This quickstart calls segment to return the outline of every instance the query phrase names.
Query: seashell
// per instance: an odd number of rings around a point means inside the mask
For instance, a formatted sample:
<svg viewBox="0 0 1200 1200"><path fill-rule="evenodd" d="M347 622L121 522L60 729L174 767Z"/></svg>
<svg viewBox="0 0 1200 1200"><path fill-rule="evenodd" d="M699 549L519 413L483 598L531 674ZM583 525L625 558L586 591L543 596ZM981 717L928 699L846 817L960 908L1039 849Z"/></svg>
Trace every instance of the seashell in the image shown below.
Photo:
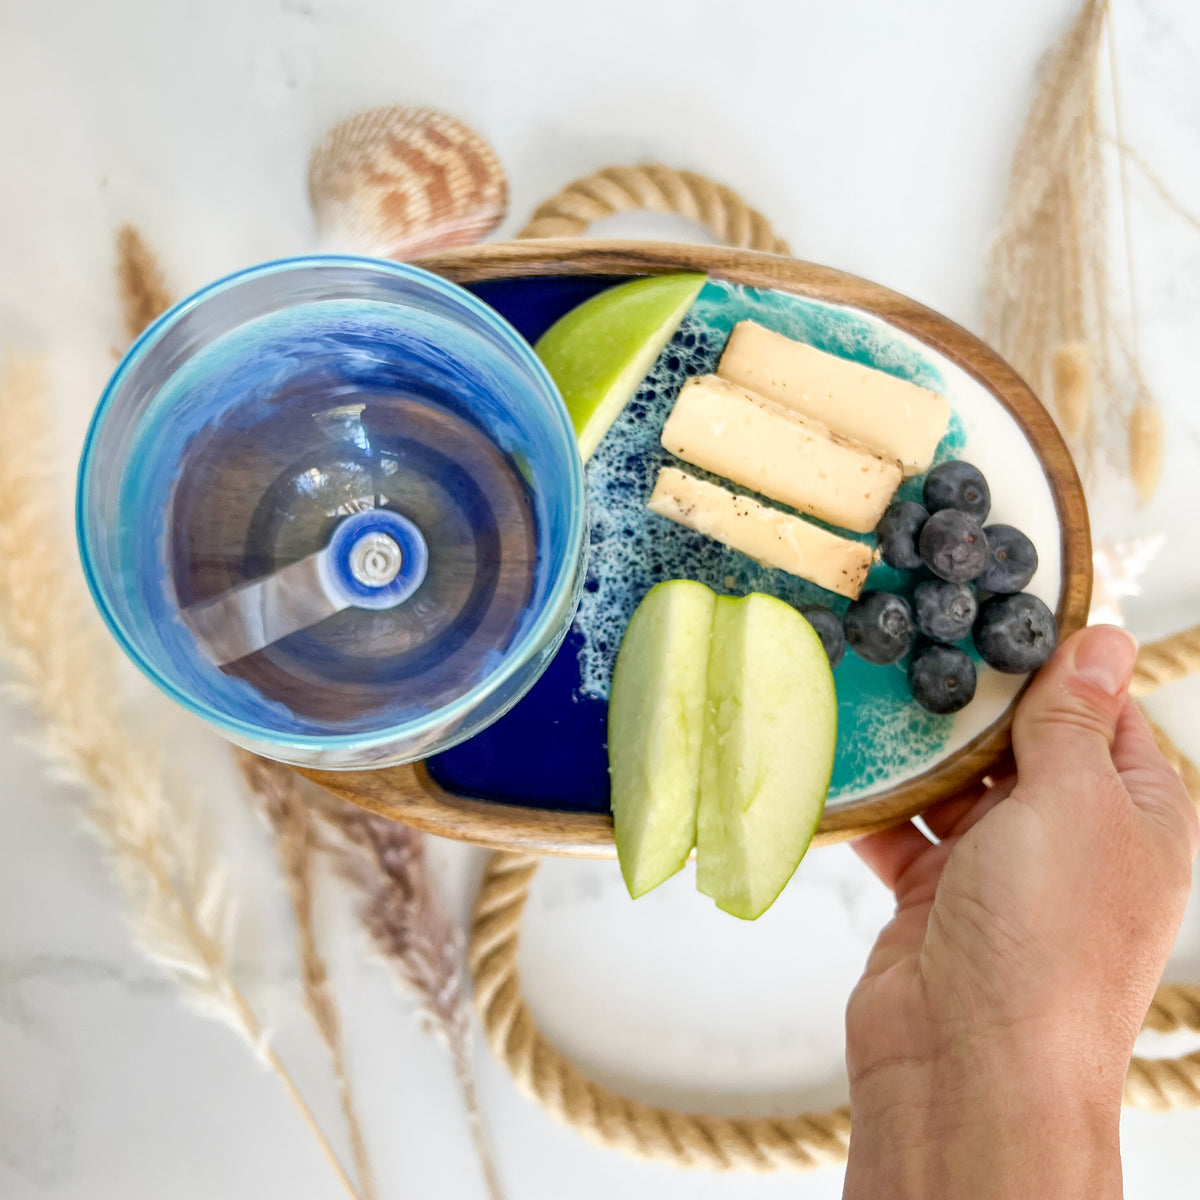
<svg viewBox="0 0 1200 1200"><path fill-rule="evenodd" d="M411 259L434 251L479 241L497 226L507 211L507 180L501 164L487 143L468 127L448 115L421 107L389 106L363 112L337 125L314 150L309 173L310 197L321 235L341 250L397 259Z"/></svg>

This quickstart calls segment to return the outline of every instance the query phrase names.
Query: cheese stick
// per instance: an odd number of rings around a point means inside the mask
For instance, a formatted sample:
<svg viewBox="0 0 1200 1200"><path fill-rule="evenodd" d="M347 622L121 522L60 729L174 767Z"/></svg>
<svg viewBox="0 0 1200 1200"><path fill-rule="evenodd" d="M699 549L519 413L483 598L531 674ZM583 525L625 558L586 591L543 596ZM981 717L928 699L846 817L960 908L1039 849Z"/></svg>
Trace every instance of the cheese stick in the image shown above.
<svg viewBox="0 0 1200 1200"><path fill-rule="evenodd" d="M720 360L717 374L731 382L759 394L806 417L819 420L836 433L849 437L900 463L906 477L927 471L951 417L951 406L944 396L876 369L822 351L769 330L748 320L736 324Z"/></svg>
<svg viewBox="0 0 1200 1200"><path fill-rule="evenodd" d="M874 530L901 480L901 467L860 445L831 434L821 423L806 419L713 375L690 379L681 390L661 436L662 445L678 458L838 526L862 533Z"/></svg>
<svg viewBox="0 0 1200 1200"><path fill-rule="evenodd" d="M678 469L669 466L660 470L648 507L656 513L741 552L768 567L781 569L853 600L859 596L872 562L872 552L867 545L840 537L806 521L694 477Z"/></svg>

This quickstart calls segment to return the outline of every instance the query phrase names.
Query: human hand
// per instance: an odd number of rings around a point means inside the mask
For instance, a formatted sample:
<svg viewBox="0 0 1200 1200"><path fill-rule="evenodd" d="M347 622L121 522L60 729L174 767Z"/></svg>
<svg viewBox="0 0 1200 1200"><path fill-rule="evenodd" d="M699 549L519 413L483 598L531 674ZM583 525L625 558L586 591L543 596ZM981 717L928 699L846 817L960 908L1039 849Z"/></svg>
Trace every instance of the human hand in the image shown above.
<svg viewBox="0 0 1200 1200"><path fill-rule="evenodd" d="M1048 1195L1120 1196L1117 1132L1122 1084L1132 1047L1182 918L1200 833L1195 808L1127 693L1137 648L1122 631L1096 626L1069 639L1035 680L1018 708L1013 734L1016 776L972 795L940 804L924 815L936 845L911 823L862 839L854 848L896 894L897 914L880 935L847 1008L847 1056L854 1127L846 1196L1029 1196L1039 1187Z"/></svg>

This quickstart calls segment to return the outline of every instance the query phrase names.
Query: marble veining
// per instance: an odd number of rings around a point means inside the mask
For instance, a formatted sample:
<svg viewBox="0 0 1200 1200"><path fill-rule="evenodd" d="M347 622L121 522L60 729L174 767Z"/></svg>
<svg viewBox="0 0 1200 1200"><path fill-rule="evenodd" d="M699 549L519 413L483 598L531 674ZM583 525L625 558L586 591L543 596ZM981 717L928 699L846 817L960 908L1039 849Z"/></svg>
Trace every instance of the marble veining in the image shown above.
<svg viewBox="0 0 1200 1200"><path fill-rule="evenodd" d="M202 8L137 0L0 5L0 111L22 114L1 124L0 338L50 353L64 508L70 498L70 464L120 338L111 280L111 231L131 219L161 252L171 286L182 292L255 261L316 249L302 177L313 143L334 122L371 103L410 102L441 106L475 126L496 148L514 184L508 233L563 182L611 163L659 160L705 172L742 190L802 256L879 280L977 329L983 252L1001 207L1007 165L1040 58L1076 9L1076 0L1012 0L1006 7L917 0L905 7L773 0L739 22L689 0L608 0L602 8L529 0L518 18L481 0L382 6L374 0L212 0ZM336 1200L342 1194L278 1087L228 1031L184 1011L164 980L132 955L110 914L113 895L60 797L18 742L30 723L6 698L0 706L0 1197L9 1200L211 1200L214 1196ZM542 868L522 931L522 982L546 1031L583 1063L637 1095L743 1111L839 1101L844 999L891 902L845 848L814 851L778 905L752 928L721 920L685 877L632 906L611 863L559 862ZM1101 538L1164 531L1169 539L1125 615L1146 638L1196 619L1200 588L1194 521L1200 425L1194 365L1200 238L1134 175L1132 195L1144 359L1171 430L1163 490L1143 511L1117 472L1092 487L1093 522ZM319 917L343 1011L353 1075L384 1200L400 1196L483 1198L444 1054L421 1035L385 973L365 962L363 936L334 886L322 883ZM681 1175L589 1147L526 1101L481 1045L476 1050L482 1100L509 1195L520 1200L641 1200L838 1200L840 1171L771 1178ZM1189 0L1115 0L1128 137L1191 210L1200 212L1200 8ZM240 948L239 963L277 1041L341 1147L335 1102L321 1054L284 968L288 926L280 914L273 938ZM1160 1200L1194 1191L1200 1113L1126 1114L1123 1122L1126 1200ZM283 896L268 853L245 849L245 820L216 821L213 835L240 838L248 927ZM1152 708L1182 744L1200 756L1200 694L1190 682L1152 699ZM465 914L483 856L448 842L437 849L457 911ZM1193 897L1169 977L1200 980L1200 901ZM216 743L187 762L234 778ZM661 235L662 226L628 217L620 232ZM1189 1048L1148 1038L1147 1053Z"/></svg>

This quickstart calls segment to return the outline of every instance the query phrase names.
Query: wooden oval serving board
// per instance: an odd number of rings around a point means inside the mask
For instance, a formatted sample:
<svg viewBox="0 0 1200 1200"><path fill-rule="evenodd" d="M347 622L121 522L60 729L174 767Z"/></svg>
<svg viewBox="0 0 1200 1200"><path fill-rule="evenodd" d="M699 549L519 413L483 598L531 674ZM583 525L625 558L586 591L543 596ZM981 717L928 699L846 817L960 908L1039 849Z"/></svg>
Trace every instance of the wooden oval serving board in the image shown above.
<svg viewBox="0 0 1200 1200"><path fill-rule="evenodd" d="M1085 498L1073 461L1051 417L1017 373L983 342L941 315L886 288L830 268L773 255L727 248L627 241L543 240L469 247L424 260L417 264L460 284L539 276L624 276L696 271L732 283L777 290L857 309L881 318L945 357L979 382L1008 412L1036 451L1051 491L1061 534L1062 586L1056 615L1063 638L1086 623L1091 591L1091 543ZM611 819L602 813L560 811L478 800L452 793L440 786L424 763L346 772L304 771L307 776L335 794L375 812L437 834L504 850L604 858L615 855ZM1009 756L1014 699L994 722L962 747L920 775L827 809L814 844L844 840L902 821L1002 770Z"/></svg>

